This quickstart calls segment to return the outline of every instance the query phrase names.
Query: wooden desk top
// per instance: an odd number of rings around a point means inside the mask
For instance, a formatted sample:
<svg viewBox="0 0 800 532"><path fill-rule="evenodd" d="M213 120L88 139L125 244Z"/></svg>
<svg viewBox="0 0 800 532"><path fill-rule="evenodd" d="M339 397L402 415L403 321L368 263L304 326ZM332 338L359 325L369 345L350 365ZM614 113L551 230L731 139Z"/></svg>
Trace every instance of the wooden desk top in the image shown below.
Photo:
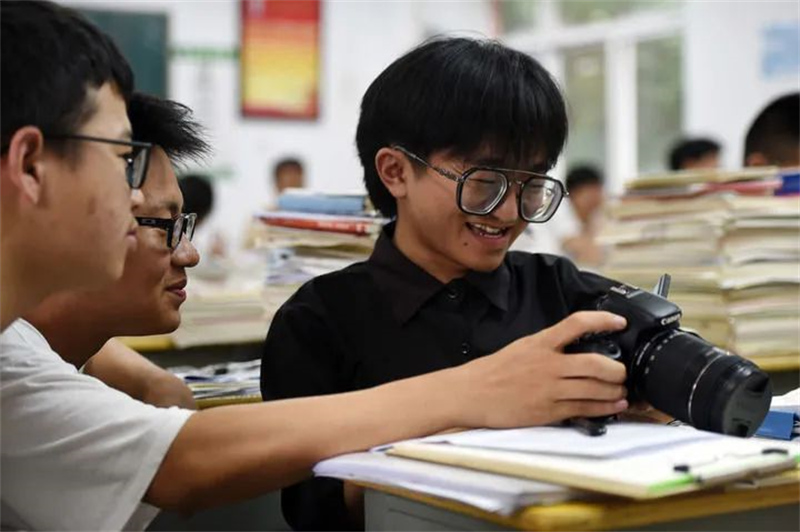
<svg viewBox="0 0 800 532"><path fill-rule="evenodd" d="M138 352L148 352L169 350L174 348L174 344L169 335L155 335L153 336L127 337L119 337L118 340L128 347Z"/></svg>
<svg viewBox="0 0 800 532"><path fill-rule="evenodd" d="M763 370L769 372L777 372L792 371L800 369L800 356L795 354L793 355L783 355L771 357L764 357L760 359L754 359L754 362Z"/></svg>
<svg viewBox="0 0 800 532"><path fill-rule="evenodd" d="M779 477L788 483L755 489L720 489L696 492L660 499L641 501L612 497L594 501L576 501L547 506L531 506L509 517L505 517L463 504L402 489L357 482L363 487L405 498L514 529L560 532L574 530L604 530L634 527L750 510L794 504L800 502L800 470L794 470Z"/></svg>

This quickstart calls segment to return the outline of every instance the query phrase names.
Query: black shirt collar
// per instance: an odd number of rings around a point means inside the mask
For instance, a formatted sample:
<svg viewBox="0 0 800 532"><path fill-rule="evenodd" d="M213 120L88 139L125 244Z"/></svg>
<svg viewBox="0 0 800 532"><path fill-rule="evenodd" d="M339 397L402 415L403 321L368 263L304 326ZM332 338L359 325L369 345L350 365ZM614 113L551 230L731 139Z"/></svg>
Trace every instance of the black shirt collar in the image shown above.
<svg viewBox="0 0 800 532"><path fill-rule="evenodd" d="M380 288L391 300L395 315L401 323L405 323L414 316L424 304L446 286L409 259L393 244L395 221L384 226L369 260L370 270ZM491 272L470 272L463 278L481 293L494 305L504 311L508 311L511 274L506 258L499 268Z"/></svg>

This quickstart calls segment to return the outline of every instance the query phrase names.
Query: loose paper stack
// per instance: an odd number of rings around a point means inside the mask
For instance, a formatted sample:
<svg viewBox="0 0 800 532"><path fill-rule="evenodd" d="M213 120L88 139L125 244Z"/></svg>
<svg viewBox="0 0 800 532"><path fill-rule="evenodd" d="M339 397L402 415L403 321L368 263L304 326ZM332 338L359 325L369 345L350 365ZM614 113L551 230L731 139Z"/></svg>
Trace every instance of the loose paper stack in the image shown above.
<svg viewBox="0 0 800 532"><path fill-rule="evenodd" d="M643 177L630 183L626 195L609 209L610 219L599 239L611 248L602 273L612 278L646 288L652 287L663 272L672 274L670 298L684 310L683 326L695 330L711 342L755 360L771 357L796 357L800 352L800 197L770 195L781 182L777 170L768 168L728 172L689 172Z"/></svg>

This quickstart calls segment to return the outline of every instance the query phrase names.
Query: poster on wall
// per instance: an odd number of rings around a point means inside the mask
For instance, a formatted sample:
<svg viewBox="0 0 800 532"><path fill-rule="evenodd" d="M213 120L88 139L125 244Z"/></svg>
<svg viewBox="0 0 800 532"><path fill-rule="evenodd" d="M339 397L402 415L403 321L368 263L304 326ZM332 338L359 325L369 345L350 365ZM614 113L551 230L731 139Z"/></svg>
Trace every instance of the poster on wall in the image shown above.
<svg viewBox="0 0 800 532"><path fill-rule="evenodd" d="M262 117L292 119L317 119L319 112L320 51L320 0L241 0L241 94L242 114L247 117Z"/></svg>

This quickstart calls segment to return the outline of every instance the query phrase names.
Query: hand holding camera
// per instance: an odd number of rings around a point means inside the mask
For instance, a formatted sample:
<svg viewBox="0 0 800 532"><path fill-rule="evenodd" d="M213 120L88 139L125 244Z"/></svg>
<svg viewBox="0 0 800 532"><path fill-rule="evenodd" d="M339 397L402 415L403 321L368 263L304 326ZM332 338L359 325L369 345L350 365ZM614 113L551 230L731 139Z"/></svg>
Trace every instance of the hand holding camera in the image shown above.
<svg viewBox="0 0 800 532"><path fill-rule="evenodd" d="M659 410L703 430L745 437L750 436L759 428L769 408L772 394L770 378L752 362L714 346L696 335L679 328L681 309L666 299L670 276L662 276L654 294L628 285L613 286L597 303L596 308L625 317L628 324L623 331L588 335L567 346L564 353L598 353L623 363L627 369L627 385L630 401L643 400ZM607 418L578 420L579 425L595 435L602 434Z"/></svg>

